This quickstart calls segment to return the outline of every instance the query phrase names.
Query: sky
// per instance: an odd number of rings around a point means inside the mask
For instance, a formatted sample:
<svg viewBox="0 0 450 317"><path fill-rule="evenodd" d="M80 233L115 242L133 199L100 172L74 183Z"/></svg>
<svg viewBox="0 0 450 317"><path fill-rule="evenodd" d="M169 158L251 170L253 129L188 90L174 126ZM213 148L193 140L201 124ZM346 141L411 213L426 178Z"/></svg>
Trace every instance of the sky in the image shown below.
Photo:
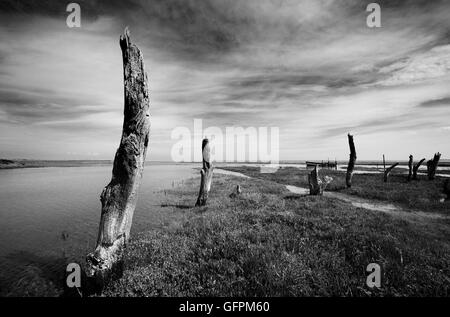
<svg viewBox="0 0 450 317"><path fill-rule="evenodd" d="M380 159L384 153L389 160L407 160L409 155L430 158L438 151L447 159L450 154L450 1L377 1L381 8L381 28L369 28L366 23L368 1L354 0L113 0L77 1L81 8L81 28L69 28L66 24L68 1L21 1L1 0L0 5L0 158L56 159L112 159L120 141L123 117L123 68L118 37L128 25L132 40L143 52L150 88L151 130L147 160L171 160L171 150L177 140L170 137L175 128L184 127L193 131L194 119L202 119L202 127L217 127L225 131L226 127L278 127L280 160L331 159L346 160L349 154L347 132L354 135L358 159L367 160Z"/></svg>

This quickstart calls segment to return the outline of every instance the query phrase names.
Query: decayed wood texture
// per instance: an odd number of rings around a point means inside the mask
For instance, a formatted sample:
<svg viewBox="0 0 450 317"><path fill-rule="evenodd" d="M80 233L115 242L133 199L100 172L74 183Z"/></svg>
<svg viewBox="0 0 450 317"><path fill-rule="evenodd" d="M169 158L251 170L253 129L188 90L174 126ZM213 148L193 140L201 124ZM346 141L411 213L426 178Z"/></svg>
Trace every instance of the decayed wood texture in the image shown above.
<svg viewBox="0 0 450 317"><path fill-rule="evenodd" d="M240 185L237 185L235 191L230 194L229 196L230 198L234 198L238 197L241 193L242 192L241 189Z"/></svg>
<svg viewBox="0 0 450 317"><path fill-rule="evenodd" d="M111 181L103 190L100 197L102 208L96 250L87 256L87 260L90 270L90 275L104 276L109 273L120 259L123 246L129 237L132 220L138 196L138 191L141 181L149 139L150 123L148 81L144 66L143 56L137 46L131 43L128 28L120 38L120 46L122 51L124 75L124 116L122 136L119 147L115 155Z"/></svg>
<svg viewBox="0 0 450 317"><path fill-rule="evenodd" d="M441 155L439 152L434 155L433 159L428 161L427 164L427 171L428 179L430 180L434 180L435 178L436 171L438 166Z"/></svg>
<svg viewBox="0 0 450 317"><path fill-rule="evenodd" d="M349 161L347 168L346 179L346 184L347 188L350 188L352 184L352 180L353 172L356 160L356 152L353 137L352 135L348 134L348 138L350 150L350 154Z"/></svg>
<svg viewBox="0 0 450 317"><path fill-rule="evenodd" d="M424 158L418 162L418 163L414 165L413 170L413 175L412 179L414 180L418 180L417 174L418 170L421 165L425 160L425 158Z"/></svg>
<svg viewBox="0 0 450 317"><path fill-rule="evenodd" d="M213 170L214 168L211 161L210 154L210 148L208 139L204 139L202 142L203 166L201 173L201 181L199 193L197 201L195 206L202 206L206 205L206 204L211 186L213 174Z"/></svg>
<svg viewBox="0 0 450 317"><path fill-rule="evenodd" d="M408 168L409 166L408 180L409 182L412 178L412 174L413 164L413 155L410 155L409 157Z"/></svg>
<svg viewBox="0 0 450 317"><path fill-rule="evenodd" d="M318 169L316 165L313 170L308 174L308 179L310 191L310 195L322 195L327 186L333 179L332 177L326 176L322 179L319 175Z"/></svg>
<svg viewBox="0 0 450 317"><path fill-rule="evenodd" d="M384 171L384 182L387 182L388 180L388 179L390 172L400 163L395 163L392 165Z"/></svg>

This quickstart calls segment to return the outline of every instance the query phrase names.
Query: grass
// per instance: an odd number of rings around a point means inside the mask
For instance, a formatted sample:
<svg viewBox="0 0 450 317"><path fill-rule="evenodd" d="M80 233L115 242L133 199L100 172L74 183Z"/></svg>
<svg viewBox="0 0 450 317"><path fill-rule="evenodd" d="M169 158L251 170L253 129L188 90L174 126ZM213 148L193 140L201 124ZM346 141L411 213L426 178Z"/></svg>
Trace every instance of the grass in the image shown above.
<svg viewBox="0 0 450 317"><path fill-rule="evenodd" d="M207 207L198 208L192 206L198 191L199 179L188 180L182 187L166 191L167 197L173 204L164 204L168 217L175 219L165 226L136 236L127 246L124 257L125 263L123 277L109 284L103 292L103 296L449 296L450 276L449 228L447 224L428 219L422 223L412 223L389 215L356 208L347 203L325 197L292 195L282 186L274 182L260 179L245 179L215 174ZM369 263L379 263L383 269L382 289L369 289L366 285L366 268ZM228 196L239 183L243 191L236 199Z"/></svg>
<svg viewBox="0 0 450 317"><path fill-rule="evenodd" d="M345 181L345 171L339 171L322 169L319 173L322 176L327 175L333 177L332 183L328 185L327 191L336 191L357 196L362 198L379 200L398 204L407 209L412 209L427 212L433 212L450 215L450 200L443 203L439 201L445 196L441 193L444 185L445 178L438 177L433 181L428 181L425 175L418 175L419 181L407 181L407 176L394 170L390 176L387 183L383 183L382 174L353 174L352 188L346 188ZM249 176L275 182L282 184L291 185L308 188L308 171L290 167L282 168L274 173L265 173L261 174L259 167L243 167L224 167L223 169L242 173Z"/></svg>

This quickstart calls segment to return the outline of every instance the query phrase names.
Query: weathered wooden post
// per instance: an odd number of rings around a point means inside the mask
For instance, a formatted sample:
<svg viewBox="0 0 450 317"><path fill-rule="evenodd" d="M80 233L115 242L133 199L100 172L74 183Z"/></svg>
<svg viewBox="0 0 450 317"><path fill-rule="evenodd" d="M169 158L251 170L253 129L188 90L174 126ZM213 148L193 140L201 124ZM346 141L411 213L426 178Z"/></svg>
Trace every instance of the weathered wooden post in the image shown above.
<svg viewBox="0 0 450 317"><path fill-rule="evenodd" d="M411 181L412 177L413 161L413 155L410 155L409 157L408 168L409 166L408 181Z"/></svg>
<svg viewBox="0 0 450 317"><path fill-rule="evenodd" d="M413 166L413 175L412 179L414 180L418 180L417 173L420 166L425 160L425 158L421 159L418 163Z"/></svg>
<svg viewBox="0 0 450 317"><path fill-rule="evenodd" d="M239 196L242 192L240 185L237 185L235 191L230 194L229 197L231 198L235 198Z"/></svg>
<svg viewBox="0 0 450 317"><path fill-rule="evenodd" d="M120 38L120 46L122 51L124 75L124 113L123 130L120 144L114 159L111 182L103 189L100 197L102 208L96 250L87 256L89 270L88 275L98 277L101 283L109 275L120 261L123 247L129 237L135 208L142 176L149 138L150 123L148 81L144 66L143 55L135 44L131 43L128 28Z"/></svg>
<svg viewBox="0 0 450 317"><path fill-rule="evenodd" d="M310 195L322 195L327 186L333 179L332 177L326 176L322 179L319 176L318 170L316 165L312 171L308 174L308 179L310 191Z"/></svg>
<svg viewBox="0 0 450 317"><path fill-rule="evenodd" d="M427 164L427 172L428 178L429 180L433 180L435 179L435 175L439 162L441 155L439 152L435 154L433 159L428 161Z"/></svg>
<svg viewBox="0 0 450 317"><path fill-rule="evenodd" d="M201 180L199 193L197 201L195 206L202 206L206 205L206 204L211 186L213 174L213 170L214 168L211 161L210 154L210 150L209 141L206 137L202 142L203 163L203 167L201 171Z"/></svg>
<svg viewBox="0 0 450 317"><path fill-rule="evenodd" d="M390 173L399 163L397 163L399 162L395 163L389 167L390 168L385 169L384 174L384 182L387 182L388 181L388 177Z"/></svg>
<svg viewBox="0 0 450 317"><path fill-rule="evenodd" d="M352 184L352 179L356 158L356 152L353 137L352 135L348 134L348 138L350 150L350 154L349 161L347 168L346 179L346 184L347 188L350 188Z"/></svg>

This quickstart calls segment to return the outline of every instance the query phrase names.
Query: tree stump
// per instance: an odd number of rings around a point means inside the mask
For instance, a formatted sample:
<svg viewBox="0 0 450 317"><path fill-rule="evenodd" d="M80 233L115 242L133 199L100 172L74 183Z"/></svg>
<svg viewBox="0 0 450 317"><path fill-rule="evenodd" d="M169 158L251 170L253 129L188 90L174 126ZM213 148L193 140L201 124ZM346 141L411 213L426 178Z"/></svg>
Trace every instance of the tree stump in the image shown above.
<svg viewBox="0 0 450 317"><path fill-rule="evenodd" d="M427 171L428 179L430 180L434 180L435 178L436 171L438 166L441 155L439 152L435 154L433 159L428 161L427 164Z"/></svg>
<svg viewBox="0 0 450 317"><path fill-rule="evenodd" d="M425 160L425 158L424 158L418 162L418 163L414 165L413 170L413 175L412 179L414 180L418 180L417 173L420 166Z"/></svg>
<svg viewBox="0 0 450 317"><path fill-rule="evenodd" d="M408 168L409 166L408 181L411 181L412 177L413 163L413 155L410 155L409 157Z"/></svg>
<svg viewBox="0 0 450 317"><path fill-rule="evenodd" d="M230 194L229 196L230 198L234 198L238 197L241 193L242 192L241 189L240 185L237 185L235 191Z"/></svg>
<svg viewBox="0 0 450 317"><path fill-rule="evenodd" d="M350 153L349 162L347 167L346 180L346 184L347 188L350 188L352 184L352 180L353 172L356 160L356 152L353 137L352 135L348 134L348 140L350 149Z"/></svg>
<svg viewBox="0 0 450 317"><path fill-rule="evenodd" d="M310 191L310 195L322 195L327 186L334 179L326 175L323 179L319 177L318 169L317 168L317 164L312 171L308 175L308 179Z"/></svg>
<svg viewBox="0 0 450 317"><path fill-rule="evenodd" d="M123 247L129 237L135 208L142 176L149 138L150 124L148 80L144 65L143 56L137 46L131 43L128 28L120 38L120 46L122 51L124 75L124 113L123 130L120 145L115 155L111 181L103 190L100 197L102 208L96 250L87 256L89 270L88 275L97 277L99 281L103 282L121 260L121 255Z"/></svg>
<svg viewBox="0 0 450 317"><path fill-rule="evenodd" d="M384 171L384 182L387 182L388 181L388 177L390 173L399 163L398 162L392 165Z"/></svg>
<svg viewBox="0 0 450 317"><path fill-rule="evenodd" d="M206 137L202 142L203 163L203 167L201 171L201 180L199 193L197 201L195 206L202 206L206 205L206 204L211 186L214 166L213 166L210 157L210 152L209 141Z"/></svg>

